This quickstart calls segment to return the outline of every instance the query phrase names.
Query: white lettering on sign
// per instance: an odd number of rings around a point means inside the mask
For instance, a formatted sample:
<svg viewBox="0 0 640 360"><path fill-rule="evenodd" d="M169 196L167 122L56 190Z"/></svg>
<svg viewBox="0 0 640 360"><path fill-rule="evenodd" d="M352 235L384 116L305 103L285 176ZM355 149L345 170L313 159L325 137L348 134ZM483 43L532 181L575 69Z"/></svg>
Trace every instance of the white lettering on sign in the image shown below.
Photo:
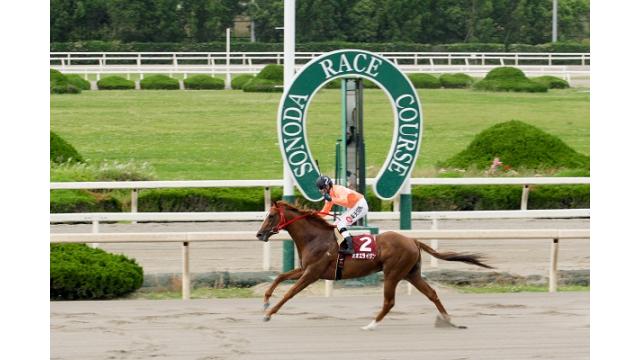
<svg viewBox="0 0 640 360"><path fill-rule="evenodd" d="M352 58L351 63L345 54L341 55L337 69L335 68L332 59L325 59L318 62L324 73L325 79L348 72L352 72L365 73L373 77L377 77L379 73L377 71L379 67L383 62L382 60L373 56L369 59L367 54L360 53ZM365 65L368 60L368 64L365 66L361 66L364 61Z"/></svg>
<svg viewBox="0 0 640 360"><path fill-rule="evenodd" d="M308 99L308 95L292 95L294 94L288 96L293 101L302 109L304 108Z"/></svg>

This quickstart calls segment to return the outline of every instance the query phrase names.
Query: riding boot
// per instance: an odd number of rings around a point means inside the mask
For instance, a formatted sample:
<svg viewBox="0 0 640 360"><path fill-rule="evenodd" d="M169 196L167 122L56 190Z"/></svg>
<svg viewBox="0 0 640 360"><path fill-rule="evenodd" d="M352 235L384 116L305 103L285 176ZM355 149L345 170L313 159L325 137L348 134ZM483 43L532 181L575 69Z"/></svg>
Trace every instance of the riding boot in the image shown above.
<svg viewBox="0 0 640 360"><path fill-rule="evenodd" d="M339 252L342 254L350 255L354 253L353 242L352 237L350 236L345 236L344 239L346 243L347 247L345 248L340 248Z"/></svg>

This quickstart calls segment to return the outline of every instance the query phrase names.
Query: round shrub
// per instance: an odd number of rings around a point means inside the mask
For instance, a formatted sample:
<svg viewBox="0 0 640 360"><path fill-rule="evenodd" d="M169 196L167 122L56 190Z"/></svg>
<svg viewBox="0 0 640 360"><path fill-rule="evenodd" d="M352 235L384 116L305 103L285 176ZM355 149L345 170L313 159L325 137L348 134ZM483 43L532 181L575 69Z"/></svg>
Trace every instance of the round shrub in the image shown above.
<svg viewBox="0 0 640 360"><path fill-rule="evenodd" d="M50 299L54 300L97 299L107 299L119 297L132 292L140 288L143 282L143 270L135 261L122 255L110 254L101 249L93 249L83 244L50 244Z"/></svg>
<svg viewBox="0 0 640 360"><path fill-rule="evenodd" d="M458 73L454 74L445 74L441 75L439 79L441 84L445 88L467 88L471 86L474 81L472 77L466 74L462 73Z"/></svg>
<svg viewBox="0 0 640 360"><path fill-rule="evenodd" d="M225 83L223 79L217 78L212 77L207 75L194 75L184 80L185 89L196 90L217 90L224 89Z"/></svg>
<svg viewBox="0 0 640 360"><path fill-rule="evenodd" d="M510 80L527 79L524 73L520 69L512 67L498 67L493 69L486 75L484 79L487 80L512 79Z"/></svg>
<svg viewBox="0 0 640 360"><path fill-rule="evenodd" d="M424 88L431 89L440 88L441 86L440 80L434 76L429 74L409 74L408 77L410 81L411 81L415 88Z"/></svg>
<svg viewBox="0 0 640 360"><path fill-rule="evenodd" d="M562 89L569 88L570 86L568 82L564 80L557 77L551 76L544 76L540 77L536 77L531 79L532 81L546 86L547 88L552 89Z"/></svg>
<svg viewBox="0 0 640 360"><path fill-rule="evenodd" d="M275 82L281 84L283 83L283 72L284 70L283 65L271 64L267 65L258 73L257 78L274 81Z"/></svg>
<svg viewBox="0 0 640 360"><path fill-rule="evenodd" d="M81 156L74 147L58 135L52 131L50 131L50 161L55 163L78 162L85 162Z"/></svg>
<svg viewBox="0 0 640 360"><path fill-rule="evenodd" d="M534 82L527 78L521 70L513 67L499 67L492 70L486 75L484 79L474 84L473 88L477 90L494 91L535 92L545 92L549 89L544 85Z"/></svg>
<svg viewBox="0 0 640 360"><path fill-rule="evenodd" d="M66 79L67 79L68 83L82 90L90 90L90 82L86 80L79 75L75 74L71 74L69 75L65 75Z"/></svg>
<svg viewBox="0 0 640 360"><path fill-rule="evenodd" d="M246 83L253 79L255 77L252 75L248 74L245 74L234 77L231 81L231 85L232 89L242 89Z"/></svg>
<svg viewBox="0 0 640 360"><path fill-rule="evenodd" d="M178 80L165 75L149 75L140 81L140 88L144 90L175 90L179 89L179 82Z"/></svg>
<svg viewBox="0 0 640 360"><path fill-rule="evenodd" d="M259 78L255 78L243 85L243 91L248 92L282 92L283 90L282 86L277 83L273 81L268 80Z"/></svg>
<svg viewBox="0 0 640 360"><path fill-rule="evenodd" d="M122 77L116 76L110 76L102 79L97 82L97 85L100 90L126 90L135 89L135 85L134 81L128 80Z"/></svg>
<svg viewBox="0 0 640 360"><path fill-rule="evenodd" d="M81 92L80 88L74 85L69 83L67 77L60 72L54 69L50 69L50 93L55 94L63 94L67 93L76 94Z"/></svg>
<svg viewBox="0 0 640 360"><path fill-rule="evenodd" d="M589 169L589 157L577 152L557 137L549 134L529 124L515 120L494 125L476 135L470 144L462 151L439 165L443 167L468 168L475 167L481 169L489 168L494 158L499 157L502 163L514 168L541 169L546 168Z"/></svg>

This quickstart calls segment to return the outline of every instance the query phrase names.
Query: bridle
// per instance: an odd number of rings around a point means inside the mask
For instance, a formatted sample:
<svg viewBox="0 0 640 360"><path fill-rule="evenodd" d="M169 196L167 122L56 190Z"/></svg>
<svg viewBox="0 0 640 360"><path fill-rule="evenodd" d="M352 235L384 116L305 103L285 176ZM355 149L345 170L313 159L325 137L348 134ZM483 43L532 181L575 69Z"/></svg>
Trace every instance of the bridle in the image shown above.
<svg viewBox="0 0 640 360"><path fill-rule="evenodd" d="M326 213L318 211L312 212L297 216L289 220L286 219L284 212L284 207L277 205L273 206L278 210L279 216L279 223L274 227L270 231L272 235L279 233L283 229L284 229L291 224L306 217L314 215L331 215L330 213Z"/></svg>

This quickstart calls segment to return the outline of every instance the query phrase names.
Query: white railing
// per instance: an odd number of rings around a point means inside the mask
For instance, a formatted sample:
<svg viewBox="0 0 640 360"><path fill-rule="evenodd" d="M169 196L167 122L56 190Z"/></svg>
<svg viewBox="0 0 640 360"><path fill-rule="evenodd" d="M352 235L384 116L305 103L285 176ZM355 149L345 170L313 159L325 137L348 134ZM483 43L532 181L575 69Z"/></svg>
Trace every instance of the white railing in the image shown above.
<svg viewBox="0 0 640 360"><path fill-rule="evenodd" d="M90 233L80 234L50 234L50 243L124 243L173 242L182 242L182 298L186 300L190 298L191 287L189 265L189 242L216 241L256 241L255 233L251 232L183 232L181 233L110 233L94 234ZM590 233L589 229L530 229L528 230L402 230L403 235L419 239L432 239L470 240L487 239L512 240L518 239L551 241L551 252L549 270L549 292L555 292L557 288L557 278L559 241L570 239L590 239ZM281 233L274 236L270 239L279 241L289 239L288 235ZM332 281L326 281L325 296L331 296Z"/></svg>
<svg viewBox="0 0 640 360"><path fill-rule="evenodd" d="M139 52L135 53L123 52L50 52L50 66L65 73L82 74L87 78L89 74L96 74L99 79L102 74L125 74L129 79L131 74L136 74L143 78L145 74L157 73L180 74L185 78L189 74L256 74L267 64L281 64L283 60L283 52ZM570 82L573 77L589 78L590 53L486 53L469 52L459 53L431 52L382 52L378 54L394 62L405 73L430 73L463 72L473 76L483 76L495 67L509 65L519 67L529 76L553 75L563 77ZM301 67L310 60L323 54L322 52L297 52L295 61L297 67Z"/></svg>

